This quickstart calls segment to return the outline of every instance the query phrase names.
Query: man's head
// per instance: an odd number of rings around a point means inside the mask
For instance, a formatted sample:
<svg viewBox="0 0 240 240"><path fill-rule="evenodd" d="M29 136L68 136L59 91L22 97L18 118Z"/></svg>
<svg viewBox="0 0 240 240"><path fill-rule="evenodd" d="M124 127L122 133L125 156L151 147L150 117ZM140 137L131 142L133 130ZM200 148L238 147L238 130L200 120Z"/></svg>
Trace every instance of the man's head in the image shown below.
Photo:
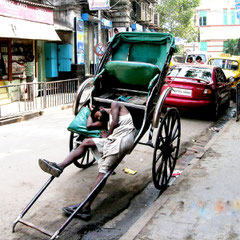
<svg viewBox="0 0 240 240"><path fill-rule="evenodd" d="M187 61L188 63L192 63L193 62L193 58L192 57L188 57Z"/></svg>
<svg viewBox="0 0 240 240"><path fill-rule="evenodd" d="M114 33L117 34L119 32L117 28L114 28Z"/></svg>
<svg viewBox="0 0 240 240"><path fill-rule="evenodd" d="M108 112L105 111L103 107L95 107L91 112L91 116L94 122L95 121L100 121L104 123L107 123L109 120L109 116Z"/></svg>
<svg viewBox="0 0 240 240"><path fill-rule="evenodd" d="M200 63L202 62L202 58L199 56L197 56L196 59L197 62Z"/></svg>

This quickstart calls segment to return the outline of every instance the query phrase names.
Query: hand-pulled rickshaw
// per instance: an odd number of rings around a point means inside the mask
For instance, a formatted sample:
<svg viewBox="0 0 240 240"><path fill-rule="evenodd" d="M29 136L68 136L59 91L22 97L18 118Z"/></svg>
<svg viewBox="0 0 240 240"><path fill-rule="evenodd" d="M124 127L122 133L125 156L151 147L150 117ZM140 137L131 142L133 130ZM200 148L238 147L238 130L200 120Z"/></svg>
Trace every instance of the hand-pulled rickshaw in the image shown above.
<svg viewBox="0 0 240 240"><path fill-rule="evenodd" d="M162 190L166 188L174 170L178 156L181 130L179 112L174 108L168 109L163 115L162 111L162 107L165 100L171 89L167 87L162 93L161 91L169 66L170 61L175 49L174 39L171 34L161 33L133 32L123 32L118 34L113 38L99 64L94 78L90 78L84 81L80 86L76 94L76 98L73 105L73 110L76 117L69 127L70 132L70 151L74 150L86 137L99 135L98 130L88 130L83 120L86 115L84 112L92 106L100 106L109 107L113 101L121 101L131 113L136 131L134 146L141 144L147 145L153 148L152 173L152 177L154 185L157 189ZM56 239L66 227L86 202L91 199L101 186L113 172L124 156L107 172L102 180L91 192L59 229L55 233L51 233L32 224L25 221L23 217L43 192L47 188L54 178L52 175L45 184L16 219L13 225L13 232L18 222L36 229L47 235L52 239ZM78 168L86 168L92 165L95 160L88 151L85 156L74 163ZM147 143L139 142L149 130ZM153 143L153 133L155 129L157 131L155 140Z"/></svg>

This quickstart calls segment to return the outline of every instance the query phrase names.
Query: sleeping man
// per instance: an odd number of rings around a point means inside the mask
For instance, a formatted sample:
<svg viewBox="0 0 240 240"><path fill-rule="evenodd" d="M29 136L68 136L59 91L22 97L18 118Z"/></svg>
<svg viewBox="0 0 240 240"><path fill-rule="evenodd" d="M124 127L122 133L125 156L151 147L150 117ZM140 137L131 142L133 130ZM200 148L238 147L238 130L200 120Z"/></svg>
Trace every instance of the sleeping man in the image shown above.
<svg viewBox="0 0 240 240"><path fill-rule="evenodd" d="M83 156L89 148L91 148L98 163L99 173L93 185L92 190L99 183L104 176L111 168L125 154L131 151L134 145L134 141L135 129L131 115L125 106L118 102L113 102L110 109L101 107L93 109L87 120L87 129L101 129L106 127L110 117L110 124L109 131L103 131L101 134L102 138L87 138L73 151L60 163L50 162L44 159L39 159L39 165L41 169L55 177L59 177L65 168ZM91 219L91 205L93 201L104 186L103 184L102 188L98 190L92 200L87 202L77 214L77 216L85 220ZM79 205L73 205L75 206L64 207L63 209L67 214L72 214Z"/></svg>

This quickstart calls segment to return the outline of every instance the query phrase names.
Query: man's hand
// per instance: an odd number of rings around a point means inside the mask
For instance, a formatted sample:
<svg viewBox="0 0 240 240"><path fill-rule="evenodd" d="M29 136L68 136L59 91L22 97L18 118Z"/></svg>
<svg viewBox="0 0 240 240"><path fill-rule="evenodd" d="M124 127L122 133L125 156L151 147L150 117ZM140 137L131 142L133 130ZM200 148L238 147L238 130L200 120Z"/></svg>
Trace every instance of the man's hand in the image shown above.
<svg viewBox="0 0 240 240"><path fill-rule="evenodd" d="M103 132L102 130L100 134L102 138L106 138L108 135L107 131L105 130L103 130Z"/></svg>

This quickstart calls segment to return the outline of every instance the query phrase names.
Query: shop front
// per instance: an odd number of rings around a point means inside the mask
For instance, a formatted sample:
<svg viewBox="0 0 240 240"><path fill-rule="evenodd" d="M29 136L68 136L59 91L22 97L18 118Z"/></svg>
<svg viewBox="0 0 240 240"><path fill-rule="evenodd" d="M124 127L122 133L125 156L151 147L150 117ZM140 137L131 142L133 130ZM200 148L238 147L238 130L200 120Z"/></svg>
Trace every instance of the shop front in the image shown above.
<svg viewBox="0 0 240 240"><path fill-rule="evenodd" d="M26 1L20 1L2 0L0 3L0 20L1 24L0 33L0 86L23 83L27 81L30 82L38 81L38 74L39 70L38 66L38 62L41 57L38 52L38 42L53 41L58 41L60 40L54 28L53 15L53 11L52 7L33 3ZM2 87L0 90L0 104L4 104L19 99L19 91L12 87L7 89Z"/></svg>
<svg viewBox="0 0 240 240"><path fill-rule="evenodd" d="M100 21L98 18L91 15L87 13L82 13L82 18L78 20L78 22L82 22L82 31L77 32L77 52L82 54L81 55L81 59L80 61L77 57L77 62L84 65L85 67L85 75L88 76L94 75L96 68L96 66L101 56L98 56L95 52L96 47L98 43L98 22ZM112 30L112 22L104 18L101 18L101 37L102 45L105 46L104 50L105 49L110 39L110 33ZM82 48L81 45L81 40L82 42ZM81 36L83 37L78 37Z"/></svg>

